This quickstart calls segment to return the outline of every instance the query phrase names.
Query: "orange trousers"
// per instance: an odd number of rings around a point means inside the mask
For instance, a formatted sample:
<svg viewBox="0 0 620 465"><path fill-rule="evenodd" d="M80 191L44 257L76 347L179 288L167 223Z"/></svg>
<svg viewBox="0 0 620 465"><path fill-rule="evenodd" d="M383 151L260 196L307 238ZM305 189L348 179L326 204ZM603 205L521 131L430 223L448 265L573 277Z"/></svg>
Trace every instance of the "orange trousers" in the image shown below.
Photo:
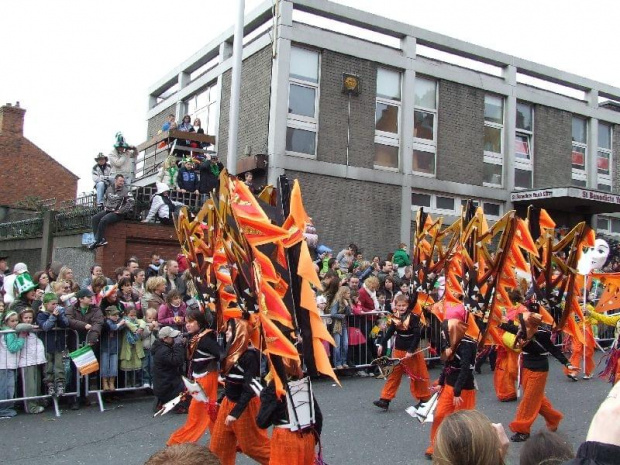
<svg viewBox="0 0 620 465"><path fill-rule="evenodd" d="M428 454L432 454L434 449L434 444L438 428L444 419L451 414L460 410L471 410L475 409L476 399L476 393L475 389L471 390L461 390L461 397L463 401L460 406L455 407L453 403L454 395L454 390L452 386L445 384L439 396L438 403L434 413L430 436L430 445L425 452Z"/></svg>
<svg viewBox="0 0 620 465"><path fill-rule="evenodd" d="M428 400L431 396L430 390L429 375L422 351L410 358L404 359L397 365L389 376L382 390L380 398L390 400L394 398L397 392L401 382L402 376L406 374L405 366L410 373L421 379L410 378L410 391L412 396L422 401ZM407 351L395 349L391 356L395 358L403 358L407 353Z"/></svg>
<svg viewBox="0 0 620 465"><path fill-rule="evenodd" d="M593 374L595 368L594 355L593 336L589 327L587 327L586 332L587 332L586 339L587 343L585 347L585 361L584 374L589 376ZM571 344L571 350L572 354L570 358L570 363L579 371L583 362L584 352L584 345L573 336ZM564 370L565 374L570 373L565 367Z"/></svg>
<svg viewBox="0 0 620 465"><path fill-rule="evenodd" d="M212 431L210 445L210 449L220 460L222 465L235 465L238 444L242 452L262 465L268 465L270 461L270 442L265 430L258 428L255 419L259 411L260 401L257 397L253 397L240 417L229 426L225 426L225 420L236 404L225 397L218 412L217 419Z"/></svg>
<svg viewBox="0 0 620 465"><path fill-rule="evenodd" d="M501 401L509 401L517 398L516 384L518 376L518 355L517 353L502 346L497 346L497 357L494 375L494 384L497 398Z"/></svg>
<svg viewBox="0 0 620 465"><path fill-rule="evenodd" d="M556 431L563 417L562 413L554 409L551 403L546 397L544 393L548 372L538 372L523 368L521 378L521 382L523 390L523 397L517 409L515 419L509 425L510 429L516 433L529 434L532 425L539 414L545 419L547 428L552 431Z"/></svg>
<svg viewBox="0 0 620 465"><path fill-rule="evenodd" d="M292 432L288 429L284 428L274 427L271 442L271 447L269 465L313 465L315 458L315 435L311 432L299 433L301 432Z"/></svg>
<svg viewBox="0 0 620 465"><path fill-rule="evenodd" d="M209 404L192 399L189 407L187 419L184 425L171 434L166 446L183 443L196 442L201 438L208 428L212 431L213 425L213 421L211 420L210 409L215 408L215 403L217 400L218 372L212 372L196 380L200 385L209 399Z"/></svg>

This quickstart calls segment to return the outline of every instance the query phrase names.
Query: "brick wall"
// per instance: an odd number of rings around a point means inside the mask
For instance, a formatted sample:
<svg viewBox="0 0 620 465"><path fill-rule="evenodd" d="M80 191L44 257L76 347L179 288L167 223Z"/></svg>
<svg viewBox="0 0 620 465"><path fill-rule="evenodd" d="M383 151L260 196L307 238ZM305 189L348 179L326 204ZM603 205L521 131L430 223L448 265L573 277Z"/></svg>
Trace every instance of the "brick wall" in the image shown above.
<svg viewBox="0 0 620 465"><path fill-rule="evenodd" d="M155 136L162 127L166 121L169 114L176 114L176 104L174 104L169 107L156 115L152 118L148 120L147 131L147 140Z"/></svg>
<svg viewBox="0 0 620 465"><path fill-rule="evenodd" d="M348 101L349 97L342 92L342 73L354 74L360 76L361 86L361 95L351 97L349 165L369 168L373 168L374 156L374 148L377 63L356 58L325 50L321 56L321 62L317 159L323 161L346 165Z"/></svg>
<svg viewBox="0 0 620 465"><path fill-rule="evenodd" d="M612 162L611 166L612 172L612 190L615 194L620 192L620 125L614 125L612 131Z"/></svg>
<svg viewBox="0 0 620 465"><path fill-rule="evenodd" d="M271 71L272 64L271 55L271 47L266 47L245 60L244 59L241 78L240 116L238 136L238 157L244 156L245 146L251 146L251 156L260 153L267 153L270 99ZM226 163L228 138L231 82L231 70L223 74L221 96L218 147L220 161Z"/></svg>
<svg viewBox="0 0 620 465"><path fill-rule="evenodd" d="M28 196L37 197L44 199L55 198L59 201L76 199L77 185L78 177L38 147L23 136L23 122L25 110L18 108L5 106L0 108L0 205L12 205Z"/></svg>
<svg viewBox="0 0 620 465"><path fill-rule="evenodd" d="M571 113L537 104L534 111L534 188L569 186L571 183L572 119Z"/></svg>
<svg viewBox="0 0 620 465"><path fill-rule="evenodd" d="M180 251L180 247L174 227L157 224L148 224L136 222L127 222L123 221L106 228L106 238L109 243L105 247L101 247L96 250L95 262L101 265L107 275L111 275L116 268L125 265L127 259L131 256L137 255L141 268L149 264L151 252L158 252L163 259L174 259Z"/></svg>
<svg viewBox="0 0 620 465"><path fill-rule="evenodd" d="M483 181L484 139L484 90L442 80L439 82L437 159L436 163L437 179L467 184L482 185Z"/></svg>
<svg viewBox="0 0 620 465"><path fill-rule="evenodd" d="M366 257L378 253L382 258L397 249L400 239L400 228L401 188L396 186L338 178L302 172L286 170L286 177L299 180L304 203L309 216L313 218L319 237L319 243L327 245L337 253L352 242L362 248Z"/></svg>

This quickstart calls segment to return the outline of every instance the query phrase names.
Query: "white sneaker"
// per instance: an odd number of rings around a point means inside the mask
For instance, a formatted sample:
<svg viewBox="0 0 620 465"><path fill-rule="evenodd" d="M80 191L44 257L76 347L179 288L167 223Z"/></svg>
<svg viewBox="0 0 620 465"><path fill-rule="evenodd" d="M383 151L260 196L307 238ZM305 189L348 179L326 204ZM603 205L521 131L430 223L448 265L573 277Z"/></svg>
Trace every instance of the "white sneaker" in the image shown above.
<svg viewBox="0 0 620 465"><path fill-rule="evenodd" d="M143 386L143 388L151 388L150 384L148 383L144 383Z"/></svg>
<svg viewBox="0 0 620 465"><path fill-rule="evenodd" d="M592 379L593 375L591 374L589 375L583 375L582 379L587 380Z"/></svg>

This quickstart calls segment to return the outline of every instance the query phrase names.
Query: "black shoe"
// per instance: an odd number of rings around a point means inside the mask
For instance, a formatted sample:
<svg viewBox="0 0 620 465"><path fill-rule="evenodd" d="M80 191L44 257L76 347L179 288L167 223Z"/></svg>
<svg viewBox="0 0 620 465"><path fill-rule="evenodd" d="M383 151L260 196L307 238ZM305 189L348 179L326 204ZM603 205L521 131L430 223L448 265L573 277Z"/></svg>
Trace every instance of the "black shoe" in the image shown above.
<svg viewBox="0 0 620 465"><path fill-rule="evenodd" d="M477 374L481 374L481 368L479 366L475 366L475 371Z"/></svg>
<svg viewBox="0 0 620 465"><path fill-rule="evenodd" d="M530 434L524 433L516 433L509 439L513 442L525 442L530 436Z"/></svg>
<svg viewBox="0 0 620 465"><path fill-rule="evenodd" d="M102 238L100 242L99 240L98 247L107 245L108 243L108 241L104 238Z"/></svg>
<svg viewBox="0 0 620 465"><path fill-rule="evenodd" d="M383 399L379 399L379 400L373 402L374 405L386 411L388 410L390 401L388 400Z"/></svg>
<svg viewBox="0 0 620 465"><path fill-rule="evenodd" d="M94 250L99 246L98 243L99 242L96 242L92 243L92 244L88 246L88 249L92 251L93 250Z"/></svg>
<svg viewBox="0 0 620 465"><path fill-rule="evenodd" d="M426 459L431 460L433 459L433 455L429 453L425 453L425 455Z"/></svg>
<svg viewBox="0 0 620 465"><path fill-rule="evenodd" d="M52 396L56 395L56 391L57 392L53 383L48 383L47 386L47 394L51 396Z"/></svg>
<svg viewBox="0 0 620 465"><path fill-rule="evenodd" d="M579 381L578 380L578 378L575 374L569 373L568 372L567 377L570 379L575 382Z"/></svg>

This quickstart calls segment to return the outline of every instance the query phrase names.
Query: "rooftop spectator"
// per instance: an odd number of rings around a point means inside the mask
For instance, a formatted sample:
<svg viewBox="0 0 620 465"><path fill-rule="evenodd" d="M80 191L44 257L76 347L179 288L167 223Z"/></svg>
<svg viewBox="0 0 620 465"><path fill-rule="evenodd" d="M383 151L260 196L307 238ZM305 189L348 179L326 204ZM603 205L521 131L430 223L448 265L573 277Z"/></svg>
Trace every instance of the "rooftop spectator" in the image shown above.
<svg viewBox="0 0 620 465"><path fill-rule="evenodd" d="M199 169L200 173L199 192L202 194L210 195L212 191L219 186L219 176L224 167L223 165L219 160L217 153L212 153L208 158L201 162Z"/></svg>
<svg viewBox="0 0 620 465"><path fill-rule="evenodd" d="M175 115L171 113L172 114L169 114L166 121L162 126L161 131L167 131L171 129L172 123L175 123Z"/></svg>
<svg viewBox="0 0 620 465"><path fill-rule="evenodd" d="M96 163L93 167L91 175L94 183L94 187L96 191L96 198L97 206L99 207L103 205L103 197L107 188L111 183L112 178L111 174L112 168L108 161L108 157L100 152L95 159Z"/></svg>
<svg viewBox="0 0 620 465"><path fill-rule="evenodd" d="M183 117L183 119L181 122L178 126L178 130L186 132L194 132L194 128L192 124L191 123L191 118L188 114Z"/></svg>
<svg viewBox="0 0 620 465"><path fill-rule="evenodd" d="M108 225L121 221L129 211L133 208L134 200L127 186L125 186L125 177L121 174L116 174L114 183L107 188L104 197L104 209L92 217L92 223L93 233L95 237L95 241L89 248L93 250L98 247L108 245L104 235Z"/></svg>
<svg viewBox="0 0 620 465"><path fill-rule="evenodd" d="M177 177L177 184L179 188L180 192L184 193L188 192L198 194L199 192L199 181L197 173L195 172L195 168L194 161L190 158L184 158L182 161L182 166L179 170Z"/></svg>
<svg viewBox="0 0 620 465"><path fill-rule="evenodd" d="M116 141L112 150L108 156L111 167L111 171L110 175L115 177L115 181L118 174L123 175L128 186L132 183L133 175L133 167L137 153L136 147L128 145L123 136L119 131L116 135Z"/></svg>
<svg viewBox="0 0 620 465"><path fill-rule="evenodd" d="M177 158L174 154L170 154L165 160L160 169L157 176L157 182L166 184L170 189L176 189L178 188L176 184L178 171L179 171Z"/></svg>

